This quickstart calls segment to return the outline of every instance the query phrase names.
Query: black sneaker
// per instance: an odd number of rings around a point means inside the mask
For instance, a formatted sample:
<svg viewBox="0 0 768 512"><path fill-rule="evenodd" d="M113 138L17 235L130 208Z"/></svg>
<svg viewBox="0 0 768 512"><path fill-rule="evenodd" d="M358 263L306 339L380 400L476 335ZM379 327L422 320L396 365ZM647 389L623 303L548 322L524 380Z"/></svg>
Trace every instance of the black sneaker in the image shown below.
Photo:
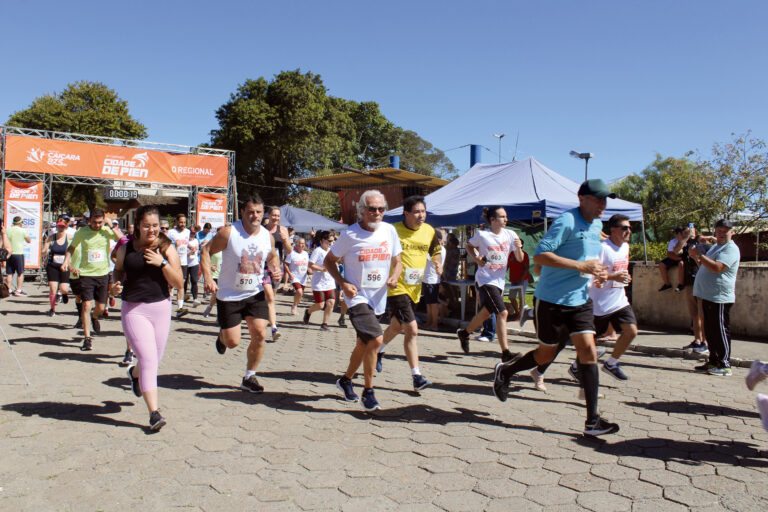
<svg viewBox="0 0 768 512"><path fill-rule="evenodd" d="M577 361L573 361L569 367L568 369L568 373L572 379L578 382L580 382L579 372L578 367Z"/></svg>
<svg viewBox="0 0 768 512"><path fill-rule="evenodd" d="M504 362L500 362L495 365L494 375L493 392L497 399L503 402L507 400L507 398L509 391L508 383L501 373L503 369L508 365Z"/></svg>
<svg viewBox="0 0 768 512"><path fill-rule="evenodd" d="M216 349L219 354L223 355L226 351L227 347L220 341L220 335L216 337L215 345Z"/></svg>
<svg viewBox="0 0 768 512"><path fill-rule="evenodd" d="M362 399L362 405L365 411L372 412L381 408L380 404L376 400L373 389L364 389Z"/></svg>
<svg viewBox="0 0 768 512"><path fill-rule="evenodd" d="M130 366L127 370L127 376L129 377L131 384L131 389L136 397L141 397L142 393L139 384L139 379L132 376L134 366Z"/></svg>
<svg viewBox="0 0 768 512"><path fill-rule="evenodd" d="M338 325L341 327L345 328L347 327L344 316L340 316L338 321Z"/></svg>
<svg viewBox="0 0 768 512"><path fill-rule="evenodd" d="M82 327L82 321L79 317L76 323L73 328L76 329L81 329Z"/></svg>
<svg viewBox="0 0 768 512"><path fill-rule="evenodd" d="M124 358L120 364L122 366L126 366L130 365L133 361L134 355L131 349L127 349L125 353Z"/></svg>
<svg viewBox="0 0 768 512"><path fill-rule="evenodd" d="M166 424L166 420L160 415L159 410L154 410L150 415L149 423L151 431L158 431Z"/></svg>
<svg viewBox="0 0 768 512"><path fill-rule="evenodd" d="M376 371L379 373L382 372L383 368L382 362L383 356L383 352L379 352L377 355Z"/></svg>
<svg viewBox="0 0 768 512"><path fill-rule="evenodd" d="M329 331L331 330L329 326L325 323L322 323L320 327L320 329L325 331Z"/></svg>
<svg viewBox="0 0 768 512"><path fill-rule="evenodd" d="M713 368L716 368L716 366L712 364L708 363L707 363L693 367L695 371L706 372Z"/></svg>
<svg viewBox="0 0 768 512"><path fill-rule="evenodd" d="M456 333L460 341L461 347L465 354L469 354L469 346L470 334L464 329L459 328Z"/></svg>
<svg viewBox="0 0 768 512"><path fill-rule="evenodd" d="M431 381L425 378L421 375L414 375L412 378L413 382L413 386L415 391L420 391L432 385Z"/></svg>
<svg viewBox="0 0 768 512"><path fill-rule="evenodd" d="M303 322L305 325L309 324L310 318L310 314L309 309L305 309L305 310L303 318Z"/></svg>
<svg viewBox="0 0 768 512"><path fill-rule="evenodd" d="M91 315L92 325L92 330L97 334L101 333L100 332L100 323L98 319L92 316Z"/></svg>
<svg viewBox="0 0 768 512"><path fill-rule="evenodd" d="M89 351L93 350L92 343L92 341L90 337L85 337L81 349L81 351Z"/></svg>
<svg viewBox="0 0 768 512"><path fill-rule="evenodd" d="M609 422L599 417L594 422L585 424L584 435L594 437L614 433L619 431L619 424Z"/></svg>
<svg viewBox="0 0 768 512"><path fill-rule="evenodd" d="M345 375L336 380L336 386L342 393L346 402L358 402L360 397L355 393L353 388L352 381L348 378Z"/></svg>
<svg viewBox="0 0 768 512"><path fill-rule="evenodd" d="M252 374L250 377L244 378L241 384L241 389L253 393L262 393L264 390L263 386L260 385L256 376Z"/></svg>
<svg viewBox="0 0 768 512"><path fill-rule="evenodd" d="M614 366L610 366L606 361L602 366L602 371L610 375L616 379L624 381L628 380L628 376L622 371L620 367L620 363L616 363Z"/></svg>
<svg viewBox="0 0 768 512"><path fill-rule="evenodd" d="M657 291L662 292L673 288L672 287L672 286L668 284L665 284Z"/></svg>
<svg viewBox="0 0 768 512"><path fill-rule="evenodd" d="M675 292L680 292L685 289L686 285L684 284L680 284L682 285L678 285L675 289L674 288Z"/></svg>
<svg viewBox="0 0 768 512"><path fill-rule="evenodd" d="M55 311L52 309L50 309L48 313L49 318L50 317L54 317L55 315Z"/></svg>
<svg viewBox="0 0 768 512"><path fill-rule="evenodd" d="M502 362L508 362L519 358L522 354L520 353L513 353L508 349L507 349L502 352L501 358Z"/></svg>
<svg viewBox="0 0 768 512"><path fill-rule="evenodd" d="M64 304L68 304L69 300L69 298L68 294L62 294L61 296L61 300Z"/></svg>

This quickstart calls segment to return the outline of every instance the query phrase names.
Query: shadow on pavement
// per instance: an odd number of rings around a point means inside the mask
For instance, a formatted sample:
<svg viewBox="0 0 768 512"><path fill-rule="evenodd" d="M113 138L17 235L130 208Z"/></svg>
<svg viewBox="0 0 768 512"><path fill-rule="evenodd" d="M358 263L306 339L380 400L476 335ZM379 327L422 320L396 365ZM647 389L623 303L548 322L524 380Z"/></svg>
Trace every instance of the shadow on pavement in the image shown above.
<svg viewBox="0 0 768 512"><path fill-rule="evenodd" d="M90 352L44 352L39 354L40 357L44 357L55 360L70 360L88 363L93 363L115 365L122 356L105 354L98 354Z"/></svg>
<svg viewBox="0 0 768 512"><path fill-rule="evenodd" d="M292 380L303 381L313 383L323 383L333 385L340 376L337 374L326 372L302 371L272 371L270 372L260 372L259 374L265 377L276 378L290 381Z"/></svg>
<svg viewBox="0 0 768 512"><path fill-rule="evenodd" d="M11 344L24 343L33 343L43 345L59 347L75 347L81 344L77 341L69 339L54 339L47 337L26 337L28 338L10 339L9 340Z"/></svg>
<svg viewBox="0 0 768 512"><path fill-rule="evenodd" d="M129 402L104 401L102 405L84 404L44 401L46 402L24 402L2 405L3 410L16 412L26 417L36 416L60 420L92 423L120 427L142 428L146 430L145 426L112 418L104 415L120 413L124 406L132 406L136 404Z"/></svg>
<svg viewBox="0 0 768 512"><path fill-rule="evenodd" d="M217 389L227 389L234 390L239 389L237 386L212 384L204 381L202 376L197 376L181 374L158 375L158 387L167 389L186 390ZM130 383L126 375L121 377L113 377L103 381L105 385L119 389L131 390Z"/></svg>
<svg viewBox="0 0 768 512"><path fill-rule="evenodd" d="M625 402L626 405L662 412L701 415L724 416L738 416L750 418L759 418L759 413L752 411L748 411L725 406L683 401L658 401L654 402Z"/></svg>

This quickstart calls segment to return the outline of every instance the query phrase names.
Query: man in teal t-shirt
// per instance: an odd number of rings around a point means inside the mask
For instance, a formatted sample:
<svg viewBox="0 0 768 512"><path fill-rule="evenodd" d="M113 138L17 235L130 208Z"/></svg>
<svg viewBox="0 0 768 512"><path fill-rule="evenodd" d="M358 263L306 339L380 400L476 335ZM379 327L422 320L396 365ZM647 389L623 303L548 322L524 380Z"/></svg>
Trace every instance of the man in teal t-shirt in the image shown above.
<svg viewBox="0 0 768 512"><path fill-rule="evenodd" d="M712 375L731 376L730 359L731 343L729 327L729 312L735 300L735 286L740 257L740 250L732 240L733 225L728 219L720 219L715 226L715 235L717 243L708 250L705 255L700 254L698 247L689 248L689 256L697 261L699 268L694 281L693 295L702 299L704 329L710 351L708 363L694 368Z"/></svg>
<svg viewBox="0 0 768 512"><path fill-rule="evenodd" d="M31 239L26 231L22 226L22 219L19 215L13 218L13 225L6 230L7 237L10 243L10 255L6 263L6 283L10 291L12 287L13 274L17 274L16 290L12 292L14 296L27 295L22 289L24 278L24 243L30 243Z"/></svg>
<svg viewBox="0 0 768 512"><path fill-rule="evenodd" d="M68 246L65 261L62 267L62 271L67 271L70 267L72 254L80 246L81 254L78 270L80 278L80 297L82 301L81 320L84 333L84 340L81 350L92 350L92 342L90 334L91 323L94 331L98 334L100 330L99 316L105 311L109 288L110 258L110 240L118 241L122 236L122 232L117 227L111 228L104 223L104 212L98 208L94 208L91 212L88 226L79 229ZM91 322L87 322L90 316ZM94 308L94 299L96 303Z"/></svg>

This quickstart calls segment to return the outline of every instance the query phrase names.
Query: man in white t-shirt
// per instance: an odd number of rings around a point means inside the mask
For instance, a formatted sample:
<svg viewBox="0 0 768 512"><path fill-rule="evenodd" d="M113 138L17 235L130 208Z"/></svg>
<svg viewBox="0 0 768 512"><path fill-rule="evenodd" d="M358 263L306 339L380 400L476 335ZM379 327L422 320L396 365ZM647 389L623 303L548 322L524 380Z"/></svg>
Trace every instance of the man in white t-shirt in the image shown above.
<svg viewBox="0 0 768 512"><path fill-rule="evenodd" d="M387 288L395 288L402 270L400 254L402 250L397 232L393 226L382 221L387 208L383 194L377 190L368 190L361 195L357 205L359 221L342 232L324 260L324 267L341 287L347 301L349 317L357 335L356 345L351 355L347 371L335 383L342 392L345 400L353 402L361 400L354 391L351 379L363 363L365 386L362 398L363 409L370 412L380 408L373 391L373 380L378 351L383 342L383 332L376 316L383 314L386 308ZM339 272L338 261L344 257L344 278Z"/></svg>
<svg viewBox="0 0 768 512"><path fill-rule="evenodd" d="M662 292L672 288L668 275L669 269L678 268L678 285L674 290L680 292L685 288L684 279L683 250L688 240L690 231L678 226L674 228L675 238L671 239L668 244L668 255L658 265L663 282L663 286L658 291Z"/></svg>
<svg viewBox="0 0 768 512"><path fill-rule="evenodd" d="M173 243L179 256L183 276L186 284L188 275L188 249L191 233L186 227L187 217L183 214L178 214L175 219L175 223L174 228L170 230L166 233ZM181 290L177 290L177 318L185 315L189 312L184 306L184 301L186 289L186 285Z"/></svg>
<svg viewBox="0 0 768 512"><path fill-rule="evenodd" d="M513 250L516 261L523 261L522 244L518 236L512 231L506 229L507 215L505 209L499 206L492 206L484 210L484 216L490 227L490 230L480 230L466 243L467 253L477 264L477 270L475 275L478 298L482 307L465 328L458 329L457 334L464 352L469 354L469 344L470 334L492 315L496 314L498 339L502 353L501 357L503 362L512 360L515 356L509 349L506 326L507 311L504 301L505 280L508 257Z"/></svg>
<svg viewBox="0 0 768 512"><path fill-rule="evenodd" d="M304 238L299 238L293 247L293 251L285 257L284 264L286 273L288 274L288 281L291 282L294 289L294 302L291 311L291 315L296 315L298 306L303 295L308 273L309 255L305 250L306 242Z"/></svg>

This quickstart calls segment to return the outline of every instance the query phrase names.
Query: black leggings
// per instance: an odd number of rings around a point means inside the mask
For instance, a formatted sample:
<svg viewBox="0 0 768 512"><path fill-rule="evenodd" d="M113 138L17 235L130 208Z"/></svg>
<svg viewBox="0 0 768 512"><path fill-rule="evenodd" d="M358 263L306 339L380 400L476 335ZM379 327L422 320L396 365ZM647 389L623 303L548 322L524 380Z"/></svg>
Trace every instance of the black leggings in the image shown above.
<svg viewBox="0 0 768 512"><path fill-rule="evenodd" d="M198 292L198 279L200 267L199 265L189 266L185 277L184 288L184 295L186 295L187 283L191 283L191 292L193 300L197 300Z"/></svg>

